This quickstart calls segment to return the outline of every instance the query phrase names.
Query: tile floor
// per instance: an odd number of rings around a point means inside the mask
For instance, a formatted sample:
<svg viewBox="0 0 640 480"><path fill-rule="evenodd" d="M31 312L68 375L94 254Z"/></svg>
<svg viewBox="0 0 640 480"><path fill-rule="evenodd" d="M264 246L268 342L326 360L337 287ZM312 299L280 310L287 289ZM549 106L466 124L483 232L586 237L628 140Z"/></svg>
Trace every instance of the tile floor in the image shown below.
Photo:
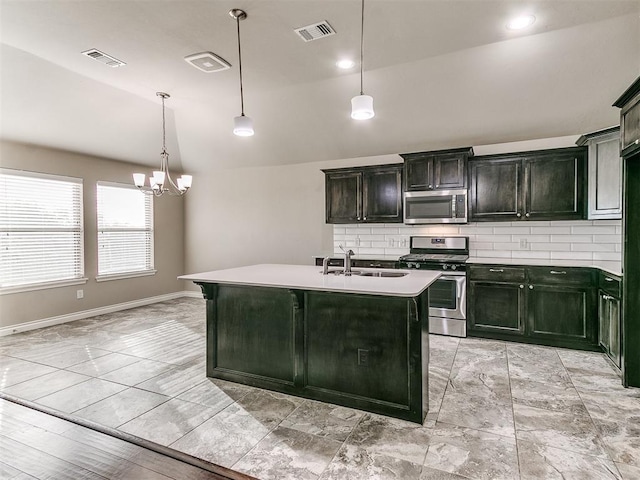
<svg viewBox="0 0 640 480"><path fill-rule="evenodd" d="M624 389L614 372L601 354L469 338L430 336L430 410L423 426L368 413L206 378L204 363L204 300L185 298L0 338L0 391L114 428L263 479L422 479L626 479L640 479L640 389Z"/></svg>

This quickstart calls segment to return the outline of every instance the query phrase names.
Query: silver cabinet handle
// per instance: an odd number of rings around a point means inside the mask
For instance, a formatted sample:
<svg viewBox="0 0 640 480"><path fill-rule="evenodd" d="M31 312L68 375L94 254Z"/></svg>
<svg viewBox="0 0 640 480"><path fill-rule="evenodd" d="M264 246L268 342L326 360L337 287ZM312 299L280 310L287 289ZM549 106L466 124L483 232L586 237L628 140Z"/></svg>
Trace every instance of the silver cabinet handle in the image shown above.
<svg viewBox="0 0 640 480"><path fill-rule="evenodd" d="M607 277L605 277L605 281L609 282L613 282L614 280L614 279Z"/></svg>
<svg viewBox="0 0 640 480"><path fill-rule="evenodd" d="M362 218L365 220L367 220L367 217L365 216Z"/></svg>
<svg viewBox="0 0 640 480"><path fill-rule="evenodd" d="M524 287L523 283L522 285L521 283L519 286L520 289L523 289Z"/></svg>
<svg viewBox="0 0 640 480"><path fill-rule="evenodd" d="M490 268L489 271L492 272L499 273L503 273L504 271L504 269L496 269Z"/></svg>
<svg viewBox="0 0 640 480"><path fill-rule="evenodd" d="M516 215L519 219L522 215L519 211Z"/></svg>
<svg viewBox="0 0 640 480"><path fill-rule="evenodd" d="M568 272L564 271L556 271L552 270L551 269L550 274L559 275L564 275Z"/></svg>
<svg viewBox="0 0 640 480"><path fill-rule="evenodd" d="M432 186L434 185L430 184L429 183L428 188L432 189L434 187Z"/></svg>
<svg viewBox="0 0 640 480"><path fill-rule="evenodd" d="M525 217L528 217L526 218L530 217L530 213L528 211L525 215Z"/></svg>
<svg viewBox="0 0 640 480"><path fill-rule="evenodd" d="M603 299L608 300L614 300L614 297L613 297L609 295L603 295Z"/></svg>
<svg viewBox="0 0 640 480"><path fill-rule="evenodd" d="M636 139L634 143L637 145L640 144L640 139Z"/></svg>
<svg viewBox="0 0 640 480"><path fill-rule="evenodd" d="M529 285L529 289L532 290L534 289L534 286L533 285Z"/></svg>

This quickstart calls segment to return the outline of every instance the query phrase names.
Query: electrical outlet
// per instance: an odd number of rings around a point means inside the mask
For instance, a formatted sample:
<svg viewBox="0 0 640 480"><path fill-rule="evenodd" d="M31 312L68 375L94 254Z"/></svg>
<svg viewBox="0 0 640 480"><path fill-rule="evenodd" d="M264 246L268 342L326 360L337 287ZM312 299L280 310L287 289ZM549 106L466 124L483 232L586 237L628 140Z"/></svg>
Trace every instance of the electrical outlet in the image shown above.
<svg viewBox="0 0 640 480"><path fill-rule="evenodd" d="M395 239L392 237L391 236L388 240L388 246L390 247L394 247L395 245Z"/></svg>
<svg viewBox="0 0 640 480"><path fill-rule="evenodd" d="M406 248L408 246L408 242L407 238L402 238L400 242L400 246L404 248Z"/></svg>
<svg viewBox="0 0 640 480"><path fill-rule="evenodd" d="M84 293L82 289L78 289L80 290L77 290L77 299L83 299L84 297Z"/></svg>
<svg viewBox="0 0 640 480"><path fill-rule="evenodd" d="M355 245L358 246L360 246L360 238L361 237L357 236L355 241Z"/></svg>
<svg viewBox="0 0 640 480"><path fill-rule="evenodd" d="M363 366L368 366L369 362L369 350L363 349L358 349L358 365Z"/></svg>
<svg viewBox="0 0 640 480"><path fill-rule="evenodd" d="M521 238L519 244L520 242L520 249L528 249L529 245L528 246L528 242L526 238Z"/></svg>

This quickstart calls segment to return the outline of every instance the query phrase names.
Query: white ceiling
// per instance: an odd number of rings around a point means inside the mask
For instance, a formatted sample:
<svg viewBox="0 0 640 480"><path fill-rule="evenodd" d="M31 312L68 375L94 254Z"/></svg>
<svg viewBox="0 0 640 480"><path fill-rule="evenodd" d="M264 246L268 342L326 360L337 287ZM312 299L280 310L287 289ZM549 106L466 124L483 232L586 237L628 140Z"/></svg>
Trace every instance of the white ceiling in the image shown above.
<svg viewBox="0 0 640 480"><path fill-rule="evenodd" d="M350 119L350 98L360 92L358 70L339 72L334 61L346 56L357 59L359 51L360 0L119 1L115 0L0 0L0 138L157 166L161 147L161 106L154 92L167 91L167 145L172 166L196 173L211 168L284 164L497 143L578 134L617 124L619 112L610 105L640 73L640 0L467 1L459 0L367 0L365 6L364 91L375 98L376 118L362 123ZM246 114L254 119L256 135L245 139L232 135L232 118L240 113L235 21L227 14L231 8L245 8L249 17L241 23ZM201 51L213 51L234 65L228 70L208 75L188 65L182 57ZM292 30L326 19L338 34L305 44ZM530 30L514 33L504 28L509 17L522 12L533 13L538 20ZM79 53L94 47L127 63L124 67L110 68Z"/></svg>

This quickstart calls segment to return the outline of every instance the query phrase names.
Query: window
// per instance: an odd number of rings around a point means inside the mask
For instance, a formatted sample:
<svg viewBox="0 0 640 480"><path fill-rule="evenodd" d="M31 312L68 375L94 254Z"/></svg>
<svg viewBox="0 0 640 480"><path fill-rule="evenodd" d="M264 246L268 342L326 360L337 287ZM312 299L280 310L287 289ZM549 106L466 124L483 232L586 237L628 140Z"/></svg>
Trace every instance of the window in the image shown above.
<svg viewBox="0 0 640 480"><path fill-rule="evenodd" d="M106 280L141 275L155 274L153 258L153 197L142 193L133 186L98 182L97 187L98 260L98 280Z"/></svg>
<svg viewBox="0 0 640 480"><path fill-rule="evenodd" d="M83 242L82 180L78 179L16 170L0 169L0 290L5 293L69 284L84 283Z"/></svg>

